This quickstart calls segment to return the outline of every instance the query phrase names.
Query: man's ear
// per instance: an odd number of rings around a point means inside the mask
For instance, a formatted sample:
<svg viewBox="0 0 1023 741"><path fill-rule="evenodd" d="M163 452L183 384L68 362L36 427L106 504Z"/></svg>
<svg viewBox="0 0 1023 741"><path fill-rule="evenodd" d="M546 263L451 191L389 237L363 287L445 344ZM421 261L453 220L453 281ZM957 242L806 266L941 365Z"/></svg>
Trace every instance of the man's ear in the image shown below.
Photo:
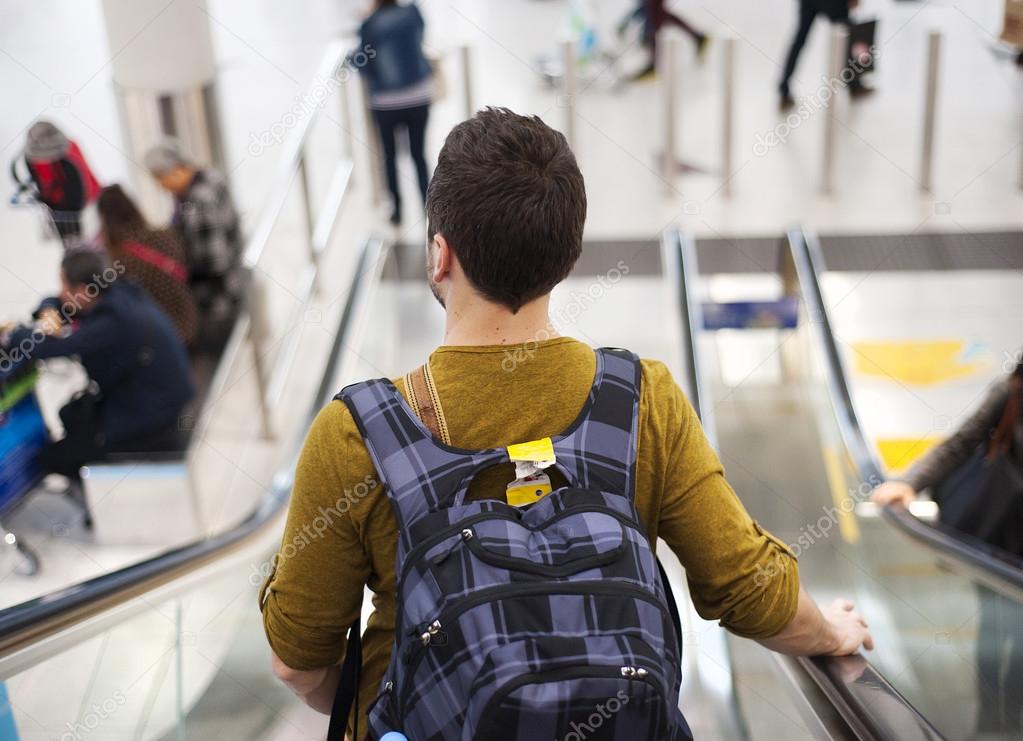
<svg viewBox="0 0 1023 741"><path fill-rule="evenodd" d="M433 267L431 278L433 283L439 283L446 277L450 275L452 269L454 257L453 252L442 234L438 233L434 237L431 248L434 252L432 265Z"/></svg>

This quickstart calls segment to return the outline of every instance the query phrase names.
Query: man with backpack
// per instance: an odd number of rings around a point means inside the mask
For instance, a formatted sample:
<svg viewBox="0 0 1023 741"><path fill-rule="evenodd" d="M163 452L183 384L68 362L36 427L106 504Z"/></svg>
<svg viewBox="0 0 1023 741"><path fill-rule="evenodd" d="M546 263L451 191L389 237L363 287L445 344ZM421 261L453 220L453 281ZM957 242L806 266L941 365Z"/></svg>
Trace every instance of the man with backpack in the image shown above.
<svg viewBox="0 0 1023 741"><path fill-rule="evenodd" d="M659 536L678 554L700 615L776 650L796 654L847 654L872 645L864 620L842 599L822 611L801 588L792 552L752 521L727 483L693 410L665 366L619 349L594 349L556 332L547 316L551 289L567 277L581 252L587 200L582 176L564 137L537 118L489 108L452 129L442 150L428 195L428 280L447 317L444 342L423 366L400 379L369 381L347 387L317 416L300 457L283 544L259 598L276 674L311 707L332 715L330 738L341 738L346 720L354 739L398 730L411 739L563 738L587 724L586 738L688 739L692 735L678 708L682 643L675 602L653 554ZM376 610L358 641L362 593L369 586Z"/></svg>

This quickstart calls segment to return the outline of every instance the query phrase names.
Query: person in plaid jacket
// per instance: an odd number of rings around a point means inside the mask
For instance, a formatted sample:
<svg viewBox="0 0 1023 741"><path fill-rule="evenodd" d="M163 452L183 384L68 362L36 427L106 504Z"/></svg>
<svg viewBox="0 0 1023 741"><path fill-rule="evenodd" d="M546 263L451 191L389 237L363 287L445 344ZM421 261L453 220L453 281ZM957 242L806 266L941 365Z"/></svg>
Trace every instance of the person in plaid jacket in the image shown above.
<svg viewBox="0 0 1023 741"><path fill-rule="evenodd" d="M241 289L240 259L243 245L239 218L224 175L211 168L200 168L183 153L179 143L174 140L167 140L149 151L145 158L145 164L159 184L174 197L175 204L172 225L178 229L186 246L190 284L204 318L215 320L232 317L239 301Z"/></svg>

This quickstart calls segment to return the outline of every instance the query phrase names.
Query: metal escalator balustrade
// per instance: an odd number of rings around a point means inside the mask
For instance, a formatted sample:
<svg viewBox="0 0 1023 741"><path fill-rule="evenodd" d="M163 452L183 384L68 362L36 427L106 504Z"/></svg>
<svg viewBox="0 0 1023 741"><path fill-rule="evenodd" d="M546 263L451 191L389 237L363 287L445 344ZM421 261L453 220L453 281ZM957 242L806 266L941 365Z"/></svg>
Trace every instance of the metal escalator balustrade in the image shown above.
<svg viewBox="0 0 1023 741"><path fill-rule="evenodd" d="M844 442L863 481L876 485L886 480L883 469L861 426L834 333L830 313L824 298L820 279L825 269L825 256L818 237L808 230L796 228L787 233L789 251L808 310L819 325L819 339L825 355L826 378ZM926 523L904 508L887 506L882 509L883 518L900 532L930 549L953 570L1023 603L1023 560L939 522ZM988 251L949 246L945 257L938 266L950 263L952 269L975 265L974 260ZM908 269L920 269L927 264L918 249L910 250ZM997 235L996 245L1004 243L1004 235Z"/></svg>
<svg viewBox="0 0 1023 741"><path fill-rule="evenodd" d="M385 266L386 246L374 237L363 244L322 377L291 454L256 509L233 529L0 612L0 679L23 734L90 733L101 723L106 738L158 738L168 733L183 734L189 710L215 678L247 615L255 614L255 595L266 571L263 567L278 546L295 464L305 429L322 406L331 399L341 382L353 379L357 357L349 351L365 317L365 305ZM266 653L262 632L242 638L257 641L250 653ZM269 677L269 663L264 656L257 670ZM257 708L265 701L253 694Z"/></svg>
<svg viewBox="0 0 1023 741"><path fill-rule="evenodd" d="M817 736L828 738L886 739L938 739L944 737L884 677L863 655L839 657L794 657L772 654L809 729ZM694 290L700 275L696 245L690 235L671 229L663 238L666 254L673 253L672 263L680 272L680 307L687 336L684 344L689 371L692 375L692 401L712 445L717 448L717 427L713 405L700 361L697 339L704 330L702 305ZM764 254L780 255L780 251L762 240L758 245ZM719 269L735 268L719 258ZM778 265L777 259L768 259L763 265ZM749 254L739 250L747 261L751 259Z"/></svg>

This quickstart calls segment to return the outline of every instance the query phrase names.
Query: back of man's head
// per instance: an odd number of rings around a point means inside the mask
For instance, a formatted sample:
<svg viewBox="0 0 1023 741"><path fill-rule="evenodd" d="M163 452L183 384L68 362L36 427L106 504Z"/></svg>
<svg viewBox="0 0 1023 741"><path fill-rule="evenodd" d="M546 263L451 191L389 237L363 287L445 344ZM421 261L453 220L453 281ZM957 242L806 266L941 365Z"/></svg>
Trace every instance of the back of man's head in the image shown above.
<svg viewBox="0 0 1023 741"><path fill-rule="evenodd" d="M470 283L484 298L516 312L524 305L546 294L567 277L581 253L587 200L583 178L565 137L535 116L520 116L504 108L486 108L454 128L447 137L430 184L426 206L429 239L440 233L450 246Z"/></svg>
<svg viewBox="0 0 1023 741"><path fill-rule="evenodd" d="M108 261L103 253L93 248L85 247L78 247L67 251L61 263L61 269L68 283L73 286L95 286L95 292L101 292L107 287L108 282L105 278L105 273L109 267Z"/></svg>

